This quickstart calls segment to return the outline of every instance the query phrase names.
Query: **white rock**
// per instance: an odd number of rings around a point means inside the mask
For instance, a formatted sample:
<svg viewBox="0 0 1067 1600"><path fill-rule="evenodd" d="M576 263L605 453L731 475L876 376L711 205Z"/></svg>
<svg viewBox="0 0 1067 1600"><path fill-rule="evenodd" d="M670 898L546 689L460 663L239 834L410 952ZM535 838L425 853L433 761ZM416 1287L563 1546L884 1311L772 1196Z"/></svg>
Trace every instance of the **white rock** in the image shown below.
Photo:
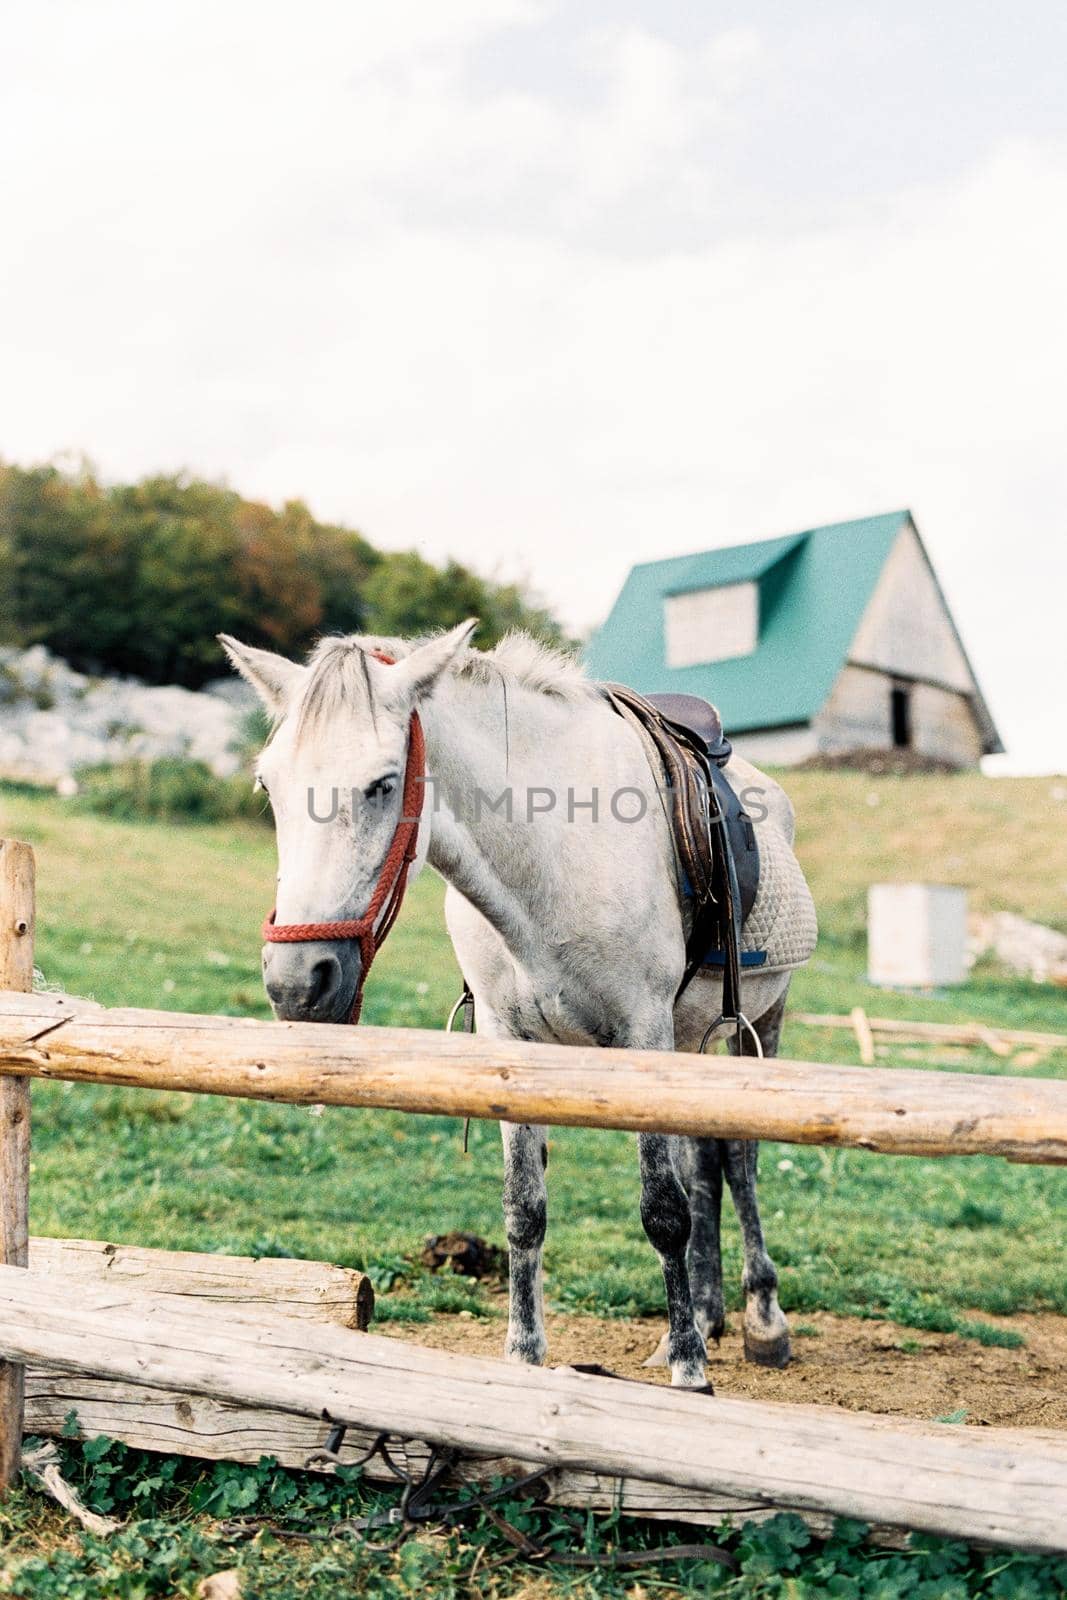
<svg viewBox="0 0 1067 1600"><path fill-rule="evenodd" d="M145 685L133 679L88 678L38 645L25 650L0 649L0 776L65 786L75 781L80 767L114 764L130 758L189 757L203 762L220 777L237 773L242 759L234 748L240 737L249 707L248 697Z"/></svg>
<svg viewBox="0 0 1067 1600"><path fill-rule="evenodd" d="M989 952L1005 966L1038 982L1067 982L1067 936L1057 930L1008 912L999 912L989 915L976 915L970 919L969 942L974 958Z"/></svg>

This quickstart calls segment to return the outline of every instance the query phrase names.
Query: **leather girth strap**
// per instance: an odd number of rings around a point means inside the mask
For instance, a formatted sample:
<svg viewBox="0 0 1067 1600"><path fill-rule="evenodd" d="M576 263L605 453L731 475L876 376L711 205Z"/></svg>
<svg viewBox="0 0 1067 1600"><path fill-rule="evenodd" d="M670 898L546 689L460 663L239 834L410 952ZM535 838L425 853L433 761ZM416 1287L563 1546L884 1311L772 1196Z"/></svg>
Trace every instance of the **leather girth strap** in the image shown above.
<svg viewBox="0 0 1067 1600"><path fill-rule="evenodd" d="M645 697L620 684L602 684L602 695L619 715L636 724L658 755L665 779L664 800L676 850L682 893L692 901L692 922L686 943L686 965L678 992L679 997L711 952L723 953L723 1021L736 1022L740 1015L741 929L755 899L759 873L759 856L752 823L721 769L733 754L714 708L694 697L669 695Z"/></svg>

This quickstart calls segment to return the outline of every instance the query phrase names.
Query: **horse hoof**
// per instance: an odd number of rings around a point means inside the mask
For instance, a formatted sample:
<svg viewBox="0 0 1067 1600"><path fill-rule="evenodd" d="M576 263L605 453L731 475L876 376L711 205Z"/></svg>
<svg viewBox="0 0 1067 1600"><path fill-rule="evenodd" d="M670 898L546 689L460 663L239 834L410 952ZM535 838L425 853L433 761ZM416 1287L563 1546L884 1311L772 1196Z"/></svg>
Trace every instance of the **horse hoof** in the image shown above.
<svg viewBox="0 0 1067 1600"><path fill-rule="evenodd" d="M547 1344L543 1339L531 1338L513 1338L509 1336L505 1344L504 1353L504 1360L513 1364L540 1366L544 1365L547 1354Z"/></svg>
<svg viewBox="0 0 1067 1600"><path fill-rule="evenodd" d="M667 1351L669 1335L666 1331L653 1352L642 1364L645 1368L664 1367L668 1365Z"/></svg>
<svg viewBox="0 0 1067 1600"><path fill-rule="evenodd" d="M747 1361L764 1367L780 1369L788 1366L791 1356L790 1336L787 1330L769 1339L758 1339L746 1327L743 1331L743 1341L744 1355Z"/></svg>
<svg viewBox="0 0 1067 1600"><path fill-rule="evenodd" d="M699 1367L683 1362L672 1364L671 1386L691 1393L714 1394L713 1389L706 1376L702 1362Z"/></svg>

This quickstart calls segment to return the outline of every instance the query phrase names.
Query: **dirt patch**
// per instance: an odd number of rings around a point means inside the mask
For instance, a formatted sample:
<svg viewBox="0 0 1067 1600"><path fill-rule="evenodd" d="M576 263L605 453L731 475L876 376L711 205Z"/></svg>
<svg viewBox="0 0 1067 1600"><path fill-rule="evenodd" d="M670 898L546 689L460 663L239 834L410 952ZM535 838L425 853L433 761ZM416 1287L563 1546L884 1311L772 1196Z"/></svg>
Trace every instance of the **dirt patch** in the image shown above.
<svg viewBox="0 0 1067 1600"><path fill-rule="evenodd" d="M986 1347L954 1335L926 1333L888 1323L813 1313L792 1317L794 1359L784 1372L754 1367L744 1361L738 1316L710 1356L708 1374L718 1393L764 1400L836 1405L857 1410L932 1419L963 1413L968 1424L1067 1428L1067 1318L1046 1313L982 1319L1021 1334L1027 1343L1019 1348ZM591 1316L549 1315L547 1322L551 1362L556 1365L597 1362L622 1375L652 1382L667 1382L666 1371L641 1366L658 1342L663 1325L653 1320L603 1320ZM500 1357L504 1334L503 1319L476 1320L462 1314L439 1316L429 1325L387 1325L375 1331L448 1351Z"/></svg>
<svg viewBox="0 0 1067 1600"><path fill-rule="evenodd" d="M454 1231L445 1235L434 1235L427 1238L420 1257L421 1263L432 1271L449 1270L456 1274L479 1280L507 1277L507 1254L503 1249L489 1243L481 1237L467 1232Z"/></svg>
<svg viewBox="0 0 1067 1600"><path fill-rule="evenodd" d="M955 775L960 769L950 761L909 748L890 750L855 748L847 751L826 752L811 756L798 765L800 770L815 772L862 772L872 776Z"/></svg>

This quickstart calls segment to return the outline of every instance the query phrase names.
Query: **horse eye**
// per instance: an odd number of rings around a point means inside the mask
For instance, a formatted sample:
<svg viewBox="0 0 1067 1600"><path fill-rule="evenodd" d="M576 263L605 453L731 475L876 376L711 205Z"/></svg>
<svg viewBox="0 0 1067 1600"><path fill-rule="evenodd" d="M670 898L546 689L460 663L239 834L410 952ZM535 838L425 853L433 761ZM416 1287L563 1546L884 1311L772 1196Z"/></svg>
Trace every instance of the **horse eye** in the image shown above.
<svg viewBox="0 0 1067 1600"><path fill-rule="evenodd" d="M381 801L387 798L394 792L397 780L395 775L386 775L376 780L365 789L365 795L368 800L375 801Z"/></svg>
<svg viewBox="0 0 1067 1600"><path fill-rule="evenodd" d="M260 791L269 798L269 792L265 783L260 775L256 774L254 786L254 791Z"/></svg>

